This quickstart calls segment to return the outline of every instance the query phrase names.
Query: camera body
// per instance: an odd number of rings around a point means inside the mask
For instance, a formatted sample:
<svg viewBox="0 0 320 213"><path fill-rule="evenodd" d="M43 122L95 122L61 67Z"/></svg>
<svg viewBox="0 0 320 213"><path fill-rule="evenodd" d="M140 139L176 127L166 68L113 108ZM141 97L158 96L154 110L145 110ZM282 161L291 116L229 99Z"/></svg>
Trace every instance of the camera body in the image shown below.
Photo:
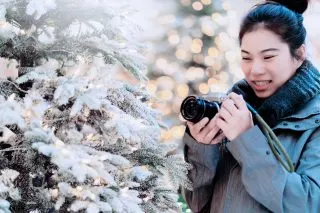
<svg viewBox="0 0 320 213"><path fill-rule="evenodd" d="M195 123L199 122L202 118L207 117L211 120L216 114L219 110L221 105L221 102L217 101L209 101L202 97L191 96L187 96L183 101L181 105L180 110L181 114L184 119L192 122Z"/></svg>

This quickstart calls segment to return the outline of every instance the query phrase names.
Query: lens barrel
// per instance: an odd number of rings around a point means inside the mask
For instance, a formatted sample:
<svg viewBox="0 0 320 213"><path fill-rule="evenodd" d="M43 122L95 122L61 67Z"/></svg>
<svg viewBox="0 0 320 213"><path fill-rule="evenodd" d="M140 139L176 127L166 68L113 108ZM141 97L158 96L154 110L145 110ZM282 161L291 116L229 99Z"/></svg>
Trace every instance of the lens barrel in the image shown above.
<svg viewBox="0 0 320 213"><path fill-rule="evenodd" d="M210 102L200 97L193 96L189 96L184 99L184 100L181 105L180 110L181 114L185 120L191 121L191 122L195 123L199 122L202 118L207 117L210 119L214 117L217 112L218 112L220 107L219 103L214 101Z"/></svg>

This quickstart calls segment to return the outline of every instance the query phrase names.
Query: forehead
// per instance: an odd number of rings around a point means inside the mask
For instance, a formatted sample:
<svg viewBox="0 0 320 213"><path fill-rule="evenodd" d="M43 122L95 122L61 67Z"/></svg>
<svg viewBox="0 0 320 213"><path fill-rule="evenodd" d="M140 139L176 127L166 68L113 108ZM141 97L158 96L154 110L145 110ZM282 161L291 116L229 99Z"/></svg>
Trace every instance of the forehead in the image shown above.
<svg viewBox="0 0 320 213"><path fill-rule="evenodd" d="M259 52L266 49L275 48L281 50L287 47L287 44L282 41L280 37L280 36L269 30L262 28L260 28L253 31L245 33L242 39L241 45L241 49L253 53Z"/></svg>

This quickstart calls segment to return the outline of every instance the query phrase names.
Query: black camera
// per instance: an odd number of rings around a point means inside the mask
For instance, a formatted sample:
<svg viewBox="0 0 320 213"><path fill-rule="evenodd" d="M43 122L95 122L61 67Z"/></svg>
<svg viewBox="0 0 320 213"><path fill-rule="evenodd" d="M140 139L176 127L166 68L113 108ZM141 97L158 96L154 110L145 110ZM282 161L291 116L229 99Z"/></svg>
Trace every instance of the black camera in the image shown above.
<svg viewBox="0 0 320 213"><path fill-rule="evenodd" d="M214 117L217 112L219 111L221 103L216 101L208 101L203 98L194 96L189 96L184 99L184 100L181 105L180 112L184 119L192 122L195 123L199 122L202 118L207 117L210 119Z"/></svg>

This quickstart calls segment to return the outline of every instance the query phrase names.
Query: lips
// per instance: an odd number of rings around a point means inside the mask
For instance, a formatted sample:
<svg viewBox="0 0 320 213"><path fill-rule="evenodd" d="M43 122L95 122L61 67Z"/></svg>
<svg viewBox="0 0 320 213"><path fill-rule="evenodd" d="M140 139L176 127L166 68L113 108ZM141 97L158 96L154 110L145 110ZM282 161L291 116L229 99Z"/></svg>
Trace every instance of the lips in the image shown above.
<svg viewBox="0 0 320 213"><path fill-rule="evenodd" d="M260 90L266 90L269 86L272 81L270 80L261 80L259 81L252 81L252 86L253 84L254 89L259 91Z"/></svg>

